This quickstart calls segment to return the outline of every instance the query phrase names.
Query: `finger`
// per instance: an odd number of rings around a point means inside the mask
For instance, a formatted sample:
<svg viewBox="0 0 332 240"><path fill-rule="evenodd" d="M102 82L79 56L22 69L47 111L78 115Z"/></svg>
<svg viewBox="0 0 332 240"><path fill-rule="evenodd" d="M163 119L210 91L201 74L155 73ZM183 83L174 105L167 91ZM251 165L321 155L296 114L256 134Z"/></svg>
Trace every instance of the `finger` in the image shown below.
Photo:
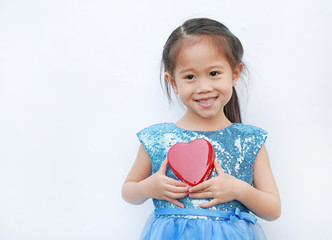
<svg viewBox="0 0 332 240"><path fill-rule="evenodd" d="M172 178L168 177L167 182L169 184L180 187L187 187L189 186L185 183L181 181L176 180Z"/></svg>
<svg viewBox="0 0 332 240"><path fill-rule="evenodd" d="M219 163L217 158L216 157L214 163L215 169L218 175L220 175L224 173L223 169L222 168Z"/></svg>
<svg viewBox="0 0 332 240"><path fill-rule="evenodd" d="M216 199L214 199L210 201L209 202L200 204L199 206L203 208L208 208L213 206L219 203Z"/></svg>
<svg viewBox="0 0 332 240"><path fill-rule="evenodd" d="M165 195L170 198L175 199L177 199L182 198L188 195L188 193L180 193L166 192Z"/></svg>
<svg viewBox="0 0 332 240"><path fill-rule="evenodd" d="M166 188L167 191L175 193L189 193L189 187L179 187L171 185L167 185Z"/></svg>
<svg viewBox="0 0 332 240"><path fill-rule="evenodd" d="M177 200L170 198L166 197L165 200L166 200L181 208L184 208L184 205L180 202Z"/></svg>
<svg viewBox="0 0 332 240"><path fill-rule="evenodd" d="M159 169L159 171L160 173L165 174L167 167L168 162L167 157L162 163Z"/></svg>
<svg viewBox="0 0 332 240"><path fill-rule="evenodd" d="M213 198L213 196L214 196L212 192L200 192L198 193L191 193L190 192L189 197L194 198L200 199L205 198Z"/></svg>
<svg viewBox="0 0 332 240"><path fill-rule="evenodd" d="M189 192L195 192L202 191L210 186L210 180L212 179L208 180L193 187L189 188Z"/></svg>

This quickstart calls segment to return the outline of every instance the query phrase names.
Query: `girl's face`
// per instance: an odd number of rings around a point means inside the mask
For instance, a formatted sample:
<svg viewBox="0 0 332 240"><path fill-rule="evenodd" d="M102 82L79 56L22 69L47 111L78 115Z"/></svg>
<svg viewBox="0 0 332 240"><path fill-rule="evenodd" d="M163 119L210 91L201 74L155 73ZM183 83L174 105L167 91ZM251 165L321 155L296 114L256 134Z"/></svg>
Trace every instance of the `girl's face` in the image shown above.
<svg viewBox="0 0 332 240"><path fill-rule="evenodd" d="M232 95L232 87L235 86L242 70L242 63L233 71L225 56L216 45L213 39L206 37L201 37L198 39L186 39L182 44L178 53L173 74L165 73L165 77L170 83L175 93L178 94L182 102L187 108L187 112L190 116L208 119L220 118L222 120L225 118L223 109L230 99Z"/></svg>

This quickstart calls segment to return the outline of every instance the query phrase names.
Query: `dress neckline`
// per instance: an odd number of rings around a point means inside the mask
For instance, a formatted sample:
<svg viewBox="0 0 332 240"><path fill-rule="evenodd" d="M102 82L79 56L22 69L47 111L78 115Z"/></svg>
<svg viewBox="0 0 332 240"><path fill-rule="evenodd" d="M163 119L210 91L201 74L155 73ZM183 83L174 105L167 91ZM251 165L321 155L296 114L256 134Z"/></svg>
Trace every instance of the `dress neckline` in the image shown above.
<svg viewBox="0 0 332 240"><path fill-rule="evenodd" d="M206 131L198 130L189 130L182 128L178 126L174 123L171 123L173 126L183 131L192 132L212 132L210 133L216 132L220 132L230 128L236 124L237 123L230 123L232 124L224 128L217 130Z"/></svg>

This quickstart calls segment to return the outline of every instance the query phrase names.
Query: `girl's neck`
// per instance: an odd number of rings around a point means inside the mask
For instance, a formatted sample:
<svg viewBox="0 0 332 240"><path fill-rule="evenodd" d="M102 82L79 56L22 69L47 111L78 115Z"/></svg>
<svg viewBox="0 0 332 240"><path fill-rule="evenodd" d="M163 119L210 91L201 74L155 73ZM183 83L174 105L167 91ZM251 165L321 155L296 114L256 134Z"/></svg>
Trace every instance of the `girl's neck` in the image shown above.
<svg viewBox="0 0 332 240"><path fill-rule="evenodd" d="M193 115L187 112L176 124L177 126L187 130L208 131L214 131L222 129L227 127L231 125L232 124L223 113L213 118L209 119Z"/></svg>

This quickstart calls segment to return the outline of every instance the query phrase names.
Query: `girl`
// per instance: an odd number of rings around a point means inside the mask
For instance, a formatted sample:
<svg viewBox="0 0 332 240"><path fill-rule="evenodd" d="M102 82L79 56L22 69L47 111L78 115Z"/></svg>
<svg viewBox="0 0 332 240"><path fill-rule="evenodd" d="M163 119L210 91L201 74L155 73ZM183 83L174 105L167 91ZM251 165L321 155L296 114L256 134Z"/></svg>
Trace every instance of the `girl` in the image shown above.
<svg viewBox="0 0 332 240"><path fill-rule="evenodd" d="M242 60L243 50L241 43L224 25L214 20L204 18L189 20L172 32L164 47L162 59L167 96L171 98L170 88L178 95L181 101L186 107L186 114L176 123L163 123L154 125L144 129L137 134L141 143L136 160L123 186L122 193L124 199L133 204L140 204L149 198L153 198L155 210L146 224L140 239L242 239L266 239L263 231L252 213L267 220L274 220L280 216L281 208L278 190L271 170L267 151L264 144L268 133L261 128L241 123L240 110L235 87L244 67ZM167 154L171 146L179 142L189 142L201 137L211 143L216 153L213 173L210 179L192 187L179 180L168 165Z"/></svg>

